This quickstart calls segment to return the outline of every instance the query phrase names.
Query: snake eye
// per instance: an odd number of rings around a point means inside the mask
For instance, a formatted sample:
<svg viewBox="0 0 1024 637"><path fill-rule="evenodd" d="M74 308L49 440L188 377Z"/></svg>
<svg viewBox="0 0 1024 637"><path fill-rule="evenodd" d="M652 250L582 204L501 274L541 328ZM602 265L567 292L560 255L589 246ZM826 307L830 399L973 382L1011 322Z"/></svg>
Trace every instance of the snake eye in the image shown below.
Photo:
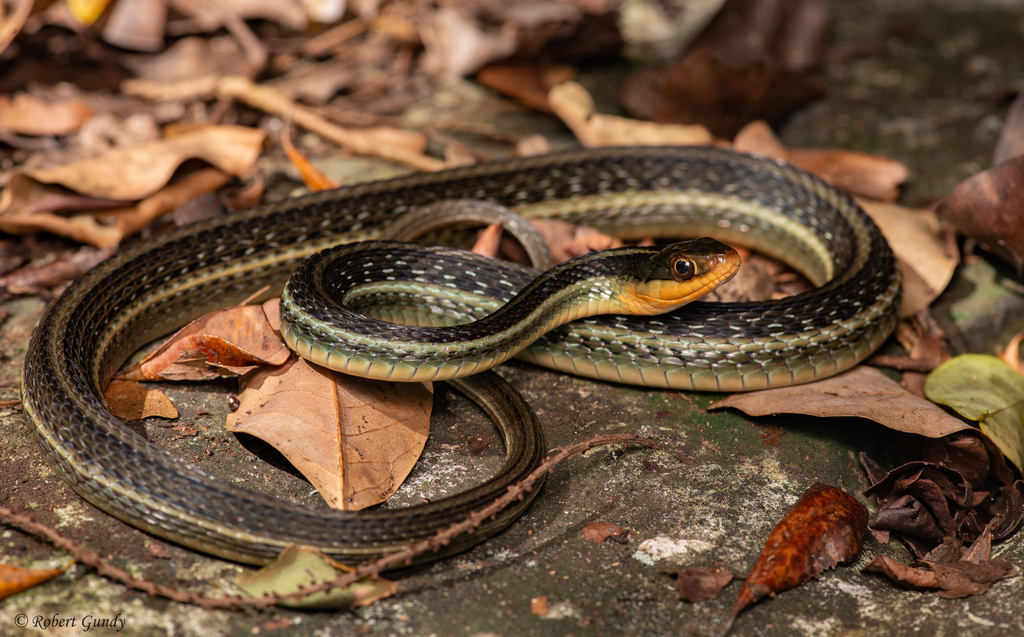
<svg viewBox="0 0 1024 637"><path fill-rule="evenodd" d="M685 259L679 259L674 262L673 267L676 277L681 281L686 281L692 278L695 272L695 267L692 261Z"/></svg>

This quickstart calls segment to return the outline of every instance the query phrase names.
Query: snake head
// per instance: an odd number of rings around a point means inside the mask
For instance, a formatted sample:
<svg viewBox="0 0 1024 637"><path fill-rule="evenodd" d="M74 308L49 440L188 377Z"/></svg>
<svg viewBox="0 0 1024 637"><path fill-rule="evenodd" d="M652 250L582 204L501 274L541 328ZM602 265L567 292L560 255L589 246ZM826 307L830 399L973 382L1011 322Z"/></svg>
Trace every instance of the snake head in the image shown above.
<svg viewBox="0 0 1024 637"><path fill-rule="evenodd" d="M653 315L668 312L699 298L731 279L739 269L741 260L736 250L716 240L707 237L671 244L638 265L637 283L626 286L619 299L630 314L643 315Z"/></svg>

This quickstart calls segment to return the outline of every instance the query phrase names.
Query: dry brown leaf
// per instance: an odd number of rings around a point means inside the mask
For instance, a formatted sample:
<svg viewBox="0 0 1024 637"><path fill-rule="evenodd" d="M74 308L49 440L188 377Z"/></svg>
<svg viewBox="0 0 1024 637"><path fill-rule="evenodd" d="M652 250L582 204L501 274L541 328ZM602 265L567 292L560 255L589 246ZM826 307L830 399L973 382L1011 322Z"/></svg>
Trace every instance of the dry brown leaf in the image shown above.
<svg viewBox="0 0 1024 637"><path fill-rule="evenodd" d="M29 94L22 93L15 96L13 100L6 96L0 96L0 130L29 135L44 136L61 136L77 131L87 119L93 116L94 112L82 99L74 98L53 102L48 102Z"/></svg>
<svg viewBox="0 0 1024 637"><path fill-rule="evenodd" d="M537 134L533 134L522 137L515 145L512 155L516 157L528 157L542 155L552 152L553 148L549 140L542 135Z"/></svg>
<svg viewBox="0 0 1024 637"><path fill-rule="evenodd" d="M821 417L859 417L874 421L893 430L921 435L930 438L938 438L959 431L974 429L970 425L948 414L938 406L909 392L877 370L866 366L859 366L842 374L817 382L796 386L737 394L711 405L708 409L735 408L753 416L793 413Z"/></svg>
<svg viewBox="0 0 1024 637"><path fill-rule="evenodd" d="M496 223L488 226L480 232L471 250L473 253L492 258L497 258L499 250L499 246L503 237L503 223Z"/></svg>
<svg viewBox="0 0 1024 637"><path fill-rule="evenodd" d="M431 390L422 384L365 380L325 370L300 359L278 368L259 369L241 379L240 408L228 417L227 431L249 433L274 445L313 484L331 507L348 510L358 510L381 502L394 493L411 470L423 449L428 434L432 399Z"/></svg>
<svg viewBox="0 0 1024 637"><path fill-rule="evenodd" d="M49 580L67 570L74 563L73 561L58 569L26 569L0 563L0 600Z"/></svg>
<svg viewBox="0 0 1024 637"><path fill-rule="evenodd" d="M313 64L296 65L281 77L268 81L266 85L271 86L294 99L302 99L313 104L324 104L341 90L351 87L359 78L358 65L351 60L343 57Z"/></svg>
<svg viewBox="0 0 1024 637"><path fill-rule="evenodd" d="M303 53L311 57L319 58L334 54L349 40L365 32L368 26L366 21L358 19L352 19L335 26L311 38L305 40L301 45Z"/></svg>
<svg viewBox="0 0 1024 637"><path fill-rule="evenodd" d="M473 18L460 9L452 7L442 7L425 18L418 30L426 51L420 61L421 67L430 74L444 73L459 77L471 74L490 62L508 57L516 50L518 43L518 28L514 22L505 22L499 30L487 31Z"/></svg>
<svg viewBox="0 0 1024 637"><path fill-rule="evenodd" d="M620 100L627 111L638 117L659 122L702 123L718 136L731 137L747 122L757 119L776 120L807 100L825 92L825 79L814 70L820 59L828 24L828 4L820 0L726 0L719 11L679 60L665 67L643 69L629 76L620 88Z"/></svg>
<svg viewBox="0 0 1024 637"><path fill-rule="evenodd" d="M192 381L244 374L261 365L282 365L290 358L290 351L273 329L263 308L255 305L247 305L214 312L198 319L180 330L158 349L138 364L119 373L116 378L127 380L153 380Z"/></svg>
<svg viewBox="0 0 1024 637"><path fill-rule="evenodd" d="M736 576L732 571L723 568L689 567L687 568L664 568L662 571L677 576L677 587L680 600L694 603L717 598L725 586Z"/></svg>
<svg viewBox="0 0 1024 637"><path fill-rule="evenodd" d="M747 124L737 132L733 140L733 148L740 152L762 154L776 159L787 160L787 148L776 135L768 123L763 120L756 120Z"/></svg>
<svg viewBox="0 0 1024 637"><path fill-rule="evenodd" d="M520 62L495 64L482 68L475 78L480 84L513 98L529 108L543 112L552 113L548 100L548 91L557 84L575 79L577 73L575 68L568 66L543 67L536 63Z"/></svg>
<svg viewBox="0 0 1024 637"><path fill-rule="evenodd" d="M1020 91L1009 109L993 154L992 164L995 165L1024 154L1024 91Z"/></svg>
<svg viewBox="0 0 1024 637"><path fill-rule="evenodd" d="M118 0L114 5L102 30L102 36L105 41L120 47L137 51L157 52L163 49L167 14L167 0Z"/></svg>
<svg viewBox="0 0 1024 637"><path fill-rule="evenodd" d="M595 251L623 247L622 241L587 226L578 226L559 220L531 220L531 223L544 239L550 250L552 259L555 264Z"/></svg>
<svg viewBox="0 0 1024 637"><path fill-rule="evenodd" d="M762 120L757 120L746 125L737 133L733 143L735 149L742 152L757 153L784 160L821 177L837 187L853 194L885 201L893 201L899 197L898 186L908 179L909 170L900 162L881 156L840 149L820 148L786 148L776 136L767 123Z"/></svg>
<svg viewBox="0 0 1024 637"><path fill-rule="evenodd" d="M698 125L660 124L597 113L593 99L583 86L570 80L552 87L548 94L548 102L551 108L573 132L584 147L627 145L693 145L710 144L715 140L705 127Z"/></svg>
<svg viewBox="0 0 1024 637"><path fill-rule="evenodd" d="M214 168L207 168L190 173L132 207L114 208L97 213L65 216L48 212L32 211L0 215L0 230L17 234L23 234L42 230L50 232L101 248L109 248L117 246L125 236L133 234L194 196L211 192L228 182L230 176ZM50 194L42 194L33 207L54 199ZM49 187L38 184L39 193Z"/></svg>
<svg viewBox="0 0 1024 637"><path fill-rule="evenodd" d="M999 357L1005 362L1019 372L1024 374L1024 362L1021 361L1020 352L1020 347L1023 340L1024 342L1024 332L1020 332L1011 339L1002 353Z"/></svg>
<svg viewBox="0 0 1024 637"><path fill-rule="evenodd" d="M903 293L900 311L900 317L911 316L926 308L945 290L959 262L958 256L946 255L946 242L940 232L939 220L933 211L922 209L910 209L896 204L857 199L857 201L879 227L892 248L900 264L903 275Z"/></svg>
<svg viewBox="0 0 1024 637"><path fill-rule="evenodd" d="M909 170L901 163L891 159L876 155L839 149L789 148L787 154L788 161L805 170L818 175L837 187L851 193L884 201L894 201L900 196L899 187L909 176Z"/></svg>
<svg viewBox="0 0 1024 637"><path fill-rule="evenodd" d="M964 552L960 546L960 542L944 543L920 561L908 566L886 556L880 556L863 568L862 572L872 572L884 574L890 579L907 587L922 590L937 590L938 597L954 599L983 594L994 582L1019 576L1020 570L1012 565L1006 557L991 559L991 528L996 521L986 527L978 539Z"/></svg>
<svg viewBox="0 0 1024 637"><path fill-rule="evenodd" d="M121 418L136 420L155 416L168 419L176 419L180 415L169 398L159 389L147 387L138 382L129 380L112 380L103 392L111 413Z"/></svg>
<svg viewBox="0 0 1024 637"><path fill-rule="evenodd" d="M602 522L591 522L584 526L582 530L583 537L597 544L603 543L606 539L611 538L617 543L624 544L628 542L629 531L619 526L610 523Z"/></svg>
<svg viewBox="0 0 1024 637"><path fill-rule="evenodd" d="M179 12L189 17L201 28L208 32L214 32L222 26L230 26L231 20L263 19L275 22L292 31L303 31L308 25L309 19L302 0L219 0L213 3L206 0L170 0L170 5Z"/></svg>
<svg viewBox="0 0 1024 637"><path fill-rule="evenodd" d="M235 74L244 75L252 72L251 64L239 44L230 38L218 38L216 44L207 38L187 37L176 42L161 54L135 60L129 60L128 65L138 74L137 78L126 80L121 84L122 93L136 95L157 101L162 100L179 100L203 98L213 94L218 77Z"/></svg>
<svg viewBox="0 0 1024 637"><path fill-rule="evenodd" d="M979 173L961 183L939 203L938 214L951 223L963 234L975 240L984 248L1010 263L1016 270L1019 279L1024 280L1024 177L1024 156L1017 156Z"/></svg>
<svg viewBox="0 0 1024 637"><path fill-rule="evenodd" d="M0 198L0 210L5 215L21 212L33 202L24 195L31 193L33 183L58 184L90 197L131 201L152 195L165 185L183 161L194 158L202 159L230 175L237 175L250 169L258 158L264 137L262 131L239 126L204 126L171 138L129 148L118 148L98 157L77 161L58 167L16 170L12 175L8 187Z"/></svg>
<svg viewBox="0 0 1024 637"><path fill-rule="evenodd" d="M0 277L0 289L13 294L37 294L58 284L73 280L113 254L114 248L100 249L84 247L76 250L58 254L54 259L43 264L19 269Z"/></svg>

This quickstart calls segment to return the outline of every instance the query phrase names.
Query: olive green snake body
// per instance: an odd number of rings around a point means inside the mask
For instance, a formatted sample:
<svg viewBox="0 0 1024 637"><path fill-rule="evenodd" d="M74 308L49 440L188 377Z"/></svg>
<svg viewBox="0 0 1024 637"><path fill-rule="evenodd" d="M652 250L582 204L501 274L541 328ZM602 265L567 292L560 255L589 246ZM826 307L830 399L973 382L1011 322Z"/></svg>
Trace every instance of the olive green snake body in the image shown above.
<svg viewBox="0 0 1024 637"><path fill-rule="evenodd" d="M178 543L234 560L263 564L290 543L312 546L348 562L368 559L425 538L497 497L539 463L545 445L531 410L500 379L469 380L464 391L498 396L501 408L530 423L525 433L505 434L508 458L500 475L479 488L425 505L390 511L345 512L289 503L234 486L175 457L135 433L105 407L101 389L133 350L209 311L240 302L267 286L278 291L302 259L330 246L369 239L400 214L441 199L475 199L499 202L530 218L553 218L590 225L629 240L651 235L714 236L727 242L752 247L791 264L820 288L772 303L693 304L674 313L655 317L598 316L556 328L522 351L519 357L558 369L615 382L711 391L756 389L810 381L848 369L871 353L894 329L901 285L893 254L877 228L850 198L820 180L785 164L717 149L684 147L608 149L568 152L350 186L263 206L177 229L129 247L80 278L48 309L32 338L24 367L21 396L34 433L56 471L86 500L133 525ZM480 283L448 267L428 283L427 301L444 321L456 322L477 316L491 292L508 299L528 271L503 265L515 275ZM386 292L397 318L418 302L416 288L397 280ZM448 551L453 552L503 528L528 505L529 497Z"/></svg>

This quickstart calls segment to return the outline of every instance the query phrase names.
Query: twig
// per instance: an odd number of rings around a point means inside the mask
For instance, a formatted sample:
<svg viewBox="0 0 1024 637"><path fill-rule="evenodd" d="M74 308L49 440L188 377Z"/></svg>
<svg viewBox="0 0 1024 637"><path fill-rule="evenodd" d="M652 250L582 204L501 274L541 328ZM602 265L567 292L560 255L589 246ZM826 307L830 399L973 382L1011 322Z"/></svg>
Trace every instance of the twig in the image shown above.
<svg viewBox="0 0 1024 637"><path fill-rule="evenodd" d="M904 371L930 372L935 369L936 365L935 361L927 359L917 359L905 357L882 355L874 355L863 361L869 365L884 367Z"/></svg>
<svg viewBox="0 0 1024 637"><path fill-rule="evenodd" d="M225 76L218 81L216 94L222 99L238 99L253 107L281 117L291 115L295 124L315 132L355 153L379 157L426 171L440 170L446 166L443 161L400 147L384 143L371 133L345 128L329 122L304 106L298 104L274 88L256 84L241 76Z"/></svg>
<svg viewBox="0 0 1024 637"><path fill-rule="evenodd" d="M412 544L405 549L361 566L330 581L311 586L290 594L265 596L257 599L229 596L212 598L135 578L47 526L34 521L31 517L19 514L8 508L0 506L0 516L9 525L43 538L56 547L71 552L75 559L103 576L155 597L162 597L181 603L198 605L207 608L263 608L286 601L294 601L318 593L346 587L363 578L377 575L388 569L410 564L415 557L432 550L436 551L461 534L471 531L512 503L523 498L542 477L563 461L598 446L613 444L637 444L652 448L658 448L654 441L631 434L602 435L563 449L548 459L521 481L509 486L507 492L485 508L471 514L464 520L450 526L428 539Z"/></svg>

